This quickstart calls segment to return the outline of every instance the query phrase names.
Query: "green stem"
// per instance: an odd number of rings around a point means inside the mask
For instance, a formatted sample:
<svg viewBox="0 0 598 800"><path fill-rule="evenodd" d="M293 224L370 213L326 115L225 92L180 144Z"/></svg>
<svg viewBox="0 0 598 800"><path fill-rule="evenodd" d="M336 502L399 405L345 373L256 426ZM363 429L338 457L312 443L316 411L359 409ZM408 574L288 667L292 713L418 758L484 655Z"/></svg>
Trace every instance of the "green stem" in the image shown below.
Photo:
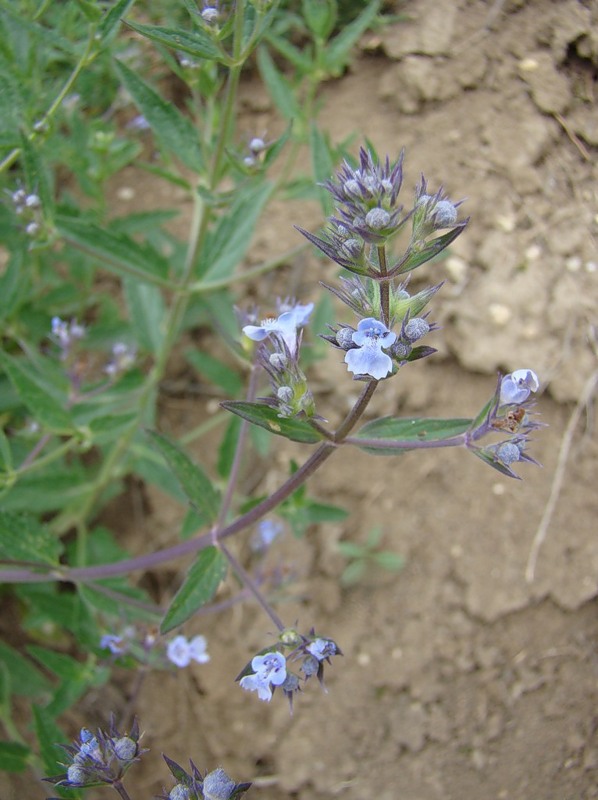
<svg viewBox="0 0 598 800"><path fill-rule="evenodd" d="M380 296L381 318L382 323L388 328L390 327L390 285L387 279L380 282ZM388 275L386 252L384 245L377 248L379 267L379 273L382 278Z"/></svg>

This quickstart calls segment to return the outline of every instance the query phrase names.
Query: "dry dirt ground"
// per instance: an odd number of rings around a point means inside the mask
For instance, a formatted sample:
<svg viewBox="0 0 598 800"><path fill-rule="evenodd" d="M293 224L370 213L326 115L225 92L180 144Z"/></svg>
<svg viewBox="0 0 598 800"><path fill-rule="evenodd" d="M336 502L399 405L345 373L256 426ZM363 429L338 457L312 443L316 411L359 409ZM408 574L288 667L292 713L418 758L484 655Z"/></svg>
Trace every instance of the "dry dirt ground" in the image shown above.
<svg viewBox="0 0 598 800"><path fill-rule="evenodd" d="M378 459L359 452L330 460L310 489L319 499L349 506L348 521L311 530L303 541L283 538L270 553L277 562L293 565L297 598L279 608L287 621L332 636L345 652L327 673L327 695L311 684L298 699L293 717L280 697L265 705L232 683L240 666L269 641L270 622L252 606L237 607L217 618L197 620L188 631L206 633L213 659L209 665L148 677L136 707L151 754L133 795L150 798L166 784L158 752L212 769L219 764L239 780L255 780L250 796L264 800L344 798L348 800L577 800L598 797L598 560L596 469L598 446L591 424L598 359L591 342L598 319L597 191L598 116L596 105L598 58L598 6L592 2L421 0L396 5L410 18L366 37L347 76L324 87L320 120L336 142L353 130L393 157L406 147L406 192L423 172L435 188L441 181L453 199L465 197L472 222L444 262L426 267L425 281L447 280L433 304L433 315L443 326L431 342L440 353L383 386L371 412L451 416L473 415L493 391L497 369L535 368L544 388L537 407L548 427L536 434L532 452L544 467L521 466L522 482L507 480L465 452L449 450ZM339 539L361 542L375 525L384 530L384 546L404 555L407 564L399 575L371 574L356 588L341 589L337 580L344 564L335 545ZM315 231L321 222L316 206L299 205L272 210L272 225L258 232L252 253L256 259L296 243L293 223ZM314 367L321 413L335 419L356 391L335 351ZM152 535L160 545L168 541L175 511L155 493L143 512L121 507L118 513L133 522L132 546L144 551ZM259 88L249 82L242 93L247 130L278 130L274 112ZM315 297L323 263L308 253L286 275L303 298ZM561 477L532 580L526 580L526 565L557 476ZM125 678L89 700L101 723L106 709L122 703L130 682ZM164 418L185 426L197 417L198 402L164 400ZM283 447L263 478L263 487L277 486L290 454L301 459L302 449ZM579 402L578 424L569 424Z"/></svg>

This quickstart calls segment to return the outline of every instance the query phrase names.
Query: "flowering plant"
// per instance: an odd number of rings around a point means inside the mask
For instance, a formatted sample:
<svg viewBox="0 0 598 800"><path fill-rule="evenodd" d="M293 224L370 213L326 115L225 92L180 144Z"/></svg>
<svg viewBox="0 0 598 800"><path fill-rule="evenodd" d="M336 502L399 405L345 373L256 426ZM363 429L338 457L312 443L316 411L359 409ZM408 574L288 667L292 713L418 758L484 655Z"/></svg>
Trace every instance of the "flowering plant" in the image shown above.
<svg viewBox="0 0 598 800"><path fill-rule="evenodd" d="M37 764L38 755L13 718L12 696L24 682L33 708L23 727L33 728L44 768L58 787L111 786L126 800L125 775L143 753L137 722L121 735L114 722L93 732L84 726L61 762L51 744L62 735L58 721L87 691L108 681L114 666L136 669L139 678L129 704L133 707L148 670L211 669L206 632L196 633L201 613L222 611L243 600L257 603L277 632L237 675L238 688L267 703L283 695L292 709L299 692L318 681L324 688L324 671L342 651L329 632L283 621L273 598L286 587L280 573L263 569L263 556L289 525L299 535L311 524L344 518L345 510L310 497L305 482L340 450L355 447L377 456L427 448L463 447L506 476L515 477L518 463L531 461L528 436L537 428L532 399L540 384L531 368L500 377L493 395L474 418L434 419L388 417L362 422L375 391L391 391L403 370L436 352L422 340L437 329L427 309L442 283L410 292L410 273L442 253L465 229L468 221L442 188L433 193L423 177L410 196L403 186L403 157L380 159L372 147L362 148L355 163L342 147L333 147L313 121L317 83L341 73L360 34L376 21L381 2L368 3L342 31L337 31L335 0L302 2L304 52L284 37L286 13L270 0L186 3L186 27L169 5L134 16L134 0L41 5L33 22L24 0L16 13L0 10L6 45L0 70L15 100L16 118L2 119L0 174L7 179L0 221L6 234L6 262L0 273L2 428L0 435L0 580L14 588L22 624L20 647L0 645L4 722L12 740L0 744L0 756L15 770ZM312 152L311 198L319 198L329 220L321 232L298 232L345 273L323 285L352 315L336 322L321 301L277 300L276 313L260 313L246 301L246 284L259 278L295 257L305 242L271 260L241 269L259 220L272 198L297 186L288 178L304 145ZM183 353L187 370L221 400L215 424L225 425L214 466L196 464L187 451L212 425L204 422L174 440L159 414L180 342L201 334L211 345ZM109 526L102 514L129 483L167 493L182 509L176 542L133 555L127 552L125 530ZM108 180L134 164L181 192L191 210L185 242L167 226L175 212L162 208L114 215ZM319 414L303 342L315 333L324 340L362 391L343 419L329 421L335 407ZM260 76L289 127L276 139L255 132L243 141L234 124L241 69L256 54ZM312 447L268 495L241 487L249 446L272 449L275 436ZM191 761L190 773L166 757L175 782L168 800L227 800L247 791L220 768L203 775ZM144 76L156 46L192 101L189 115ZM184 557L188 569L166 601L133 577ZM227 541L249 532L247 554L236 555ZM276 66L274 51L289 59L288 74ZM21 64L27 62L33 71L21 82ZM53 46L41 47L51 29ZM57 63L52 47L65 52Z"/></svg>

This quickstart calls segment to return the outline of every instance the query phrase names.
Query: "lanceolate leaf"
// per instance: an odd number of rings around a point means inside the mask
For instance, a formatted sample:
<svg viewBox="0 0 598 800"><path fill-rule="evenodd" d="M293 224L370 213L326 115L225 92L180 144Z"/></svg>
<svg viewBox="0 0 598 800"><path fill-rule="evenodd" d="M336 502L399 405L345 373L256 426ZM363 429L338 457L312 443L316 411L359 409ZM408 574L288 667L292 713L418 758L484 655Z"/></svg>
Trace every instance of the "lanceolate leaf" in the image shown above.
<svg viewBox="0 0 598 800"><path fill-rule="evenodd" d="M158 93L122 62L115 61L116 68L125 87L130 93L139 109L151 127L156 138L163 149L175 154L191 169L198 171L201 163L201 153L199 145L199 135L190 119L181 114L173 104L164 100Z"/></svg>
<svg viewBox="0 0 598 800"><path fill-rule="evenodd" d="M0 511L0 557L15 561L21 561L40 562L44 564L57 564L61 546L59 542L51 531L32 517L12 512Z"/></svg>
<svg viewBox="0 0 598 800"><path fill-rule="evenodd" d="M139 280L160 285L169 285L166 279L169 267L168 260L148 245L143 246L125 235L112 233L92 223L72 217L62 217L56 220L57 229L64 239L84 252L96 257L105 268L119 275L133 276Z"/></svg>
<svg viewBox="0 0 598 800"><path fill-rule="evenodd" d="M249 247L256 224L262 210L272 191L272 186L268 183L264 183L240 195L219 222L214 233L210 238L206 251L201 258L209 266L202 276L207 281L229 277L242 260Z"/></svg>
<svg viewBox="0 0 598 800"><path fill-rule="evenodd" d="M278 416L276 409L264 404L254 403L243 401L226 401L221 404L224 408L254 424L259 426L273 433L294 441L305 443L315 443L322 440L322 436L308 423L302 420L282 418Z"/></svg>
<svg viewBox="0 0 598 800"><path fill-rule="evenodd" d="M147 38L157 43L191 55L197 58L219 61L223 63L227 60L207 34L197 29L192 32L181 29L172 29L159 26L144 25L127 21L128 26Z"/></svg>
<svg viewBox="0 0 598 800"><path fill-rule="evenodd" d="M119 0L115 4L105 15L98 28L98 32L104 40L117 26L120 20L133 4L136 0Z"/></svg>
<svg viewBox="0 0 598 800"><path fill-rule="evenodd" d="M11 357L4 353L0 353L0 363L6 372L20 399L31 412L39 423L45 427L56 432L67 433L73 428L70 416L60 403L47 392L47 388L43 386L41 382L34 377L24 360Z"/></svg>
<svg viewBox="0 0 598 800"><path fill-rule="evenodd" d="M188 619L203 605L211 600L226 573L226 561L221 552L215 546L210 546L200 552L196 560L190 569L183 584L175 596L171 605L165 616L161 626L161 633L166 633L181 624Z"/></svg>
<svg viewBox="0 0 598 800"><path fill-rule="evenodd" d="M366 424L349 440L372 454L395 455L410 449L410 443L439 441L459 436L467 431L471 423L471 419L438 419L385 417ZM376 440L380 442L380 446L374 447L359 444L359 439L366 440ZM389 447L382 446L388 441ZM396 443L393 448L392 443Z"/></svg>
<svg viewBox="0 0 598 800"><path fill-rule="evenodd" d="M148 431L149 435L157 447L161 451L177 478L191 505L211 521L216 518L219 508L219 494L201 468L194 464L188 456L175 444L166 437L154 431Z"/></svg>

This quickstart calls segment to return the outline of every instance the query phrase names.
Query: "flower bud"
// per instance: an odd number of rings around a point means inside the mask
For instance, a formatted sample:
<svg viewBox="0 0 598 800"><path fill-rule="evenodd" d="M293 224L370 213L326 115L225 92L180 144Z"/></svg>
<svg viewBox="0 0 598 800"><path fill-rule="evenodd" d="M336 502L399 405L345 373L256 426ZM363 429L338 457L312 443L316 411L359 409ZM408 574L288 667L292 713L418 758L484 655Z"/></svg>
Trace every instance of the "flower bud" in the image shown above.
<svg viewBox="0 0 598 800"><path fill-rule="evenodd" d="M113 744L115 754L120 761L131 761L137 756L137 745L130 737L125 736L115 740Z"/></svg>
<svg viewBox="0 0 598 800"><path fill-rule="evenodd" d="M280 386L277 391L277 395L278 399L287 404L292 402L294 398L294 393L293 389L289 386Z"/></svg>
<svg viewBox="0 0 598 800"><path fill-rule="evenodd" d="M339 346L345 350L351 349L355 347L353 340L353 333L355 332L352 328L348 327L342 327L337 331L336 336L336 340Z"/></svg>
<svg viewBox="0 0 598 800"><path fill-rule="evenodd" d="M507 466L520 460L521 454L517 445L511 442L505 442L498 447L496 451L496 458L502 463Z"/></svg>
<svg viewBox="0 0 598 800"><path fill-rule="evenodd" d="M87 774L85 770L77 765L73 764L67 768L67 776L69 783L74 784L82 785L86 783L87 779Z"/></svg>
<svg viewBox="0 0 598 800"><path fill-rule="evenodd" d="M365 217L366 224L370 229L378 231L382 230L390 225L391 218L390 214L384 209L376 207L370 210Z"/></svg>
<svg viewBox="0 0 598 800"><path fill-rule="evenodd" d="M190 793L188 788L182 784L176 784L170 792L168 796L169 800L190 800Z"/></svg>
<svg viewBox="0 0 598 800"><path fill-rule="evenodd" d="M425 319L416 317L409 320L404 327L404 335L410 342L414 342L426 335L430 330L430 326Z"/></svg>
<svg viewBox="0 0 598 800"><path fill-rule="evenodd" d="M229 800L236 787L236 783L230 778L222 768L218 768L205 776L203 783L203 792L204 800Z"/></svg>

